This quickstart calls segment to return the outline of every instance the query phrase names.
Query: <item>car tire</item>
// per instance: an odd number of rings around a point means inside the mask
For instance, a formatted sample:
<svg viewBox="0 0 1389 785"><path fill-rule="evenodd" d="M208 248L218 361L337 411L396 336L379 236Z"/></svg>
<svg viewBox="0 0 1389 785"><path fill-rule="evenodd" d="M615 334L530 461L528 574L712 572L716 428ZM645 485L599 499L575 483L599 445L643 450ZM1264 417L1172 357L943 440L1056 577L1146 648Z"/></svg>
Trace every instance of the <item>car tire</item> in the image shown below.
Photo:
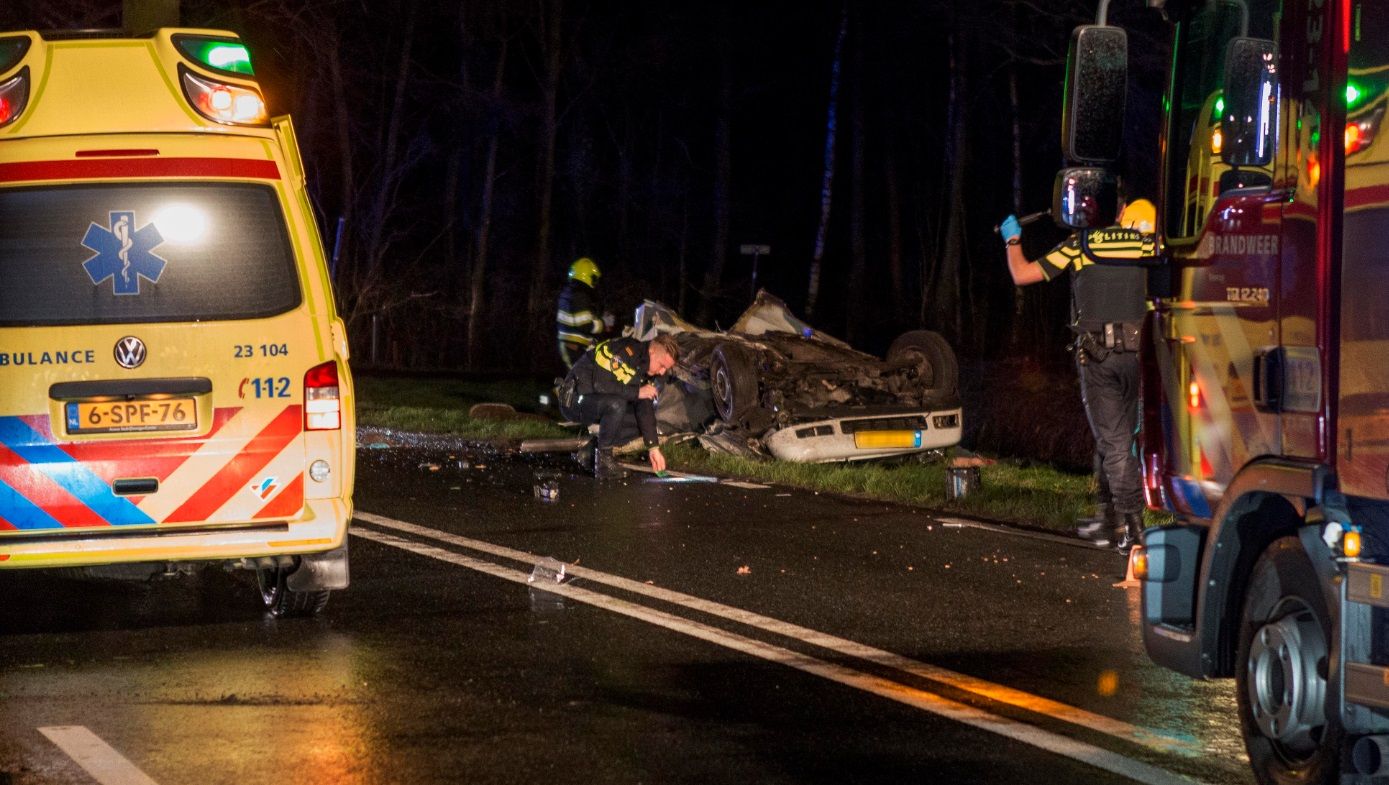
<svg viewBox="0 0 1389 785"><path fill-rule="evenodd" d="M954 351L940 334L926 330L917 330L902 334L892 342L886 356L887 362L909 361L918 366L923 385L928 391L954 395L958 390L958 364Z"/></svg>
<svg viewBox="0 0 1389 785"><path fill-rule="evenodd" d="M1286 537L1273 542L1260 557L1250 575L1240 624L1236 663L1236 685L1242 735L1257 781L1263 785L1331 785L1338 782L1343 734L1334 714L1328 717L1327 665L1331 638L1330 610L1315 569L1297 537Z"/></svg>
<svg viewBox="0 0 1389 785"><path fill-rule="evenodd" d="M720 344L715 349L710 360L710 382L715 408L720 418L727 423L741 426L758 408L758 380L755 362L750 352L742 347L730 344Z"/></svg>
<svg viewBox="0 0 1389 785"><path fill-rule="evenodd" d="M259 567L255 570L257 583L264 607L275 618L306 617L315 615L325 609L331 590L294 591L287 586L287 577L294 569L281 566Z"/></svg>

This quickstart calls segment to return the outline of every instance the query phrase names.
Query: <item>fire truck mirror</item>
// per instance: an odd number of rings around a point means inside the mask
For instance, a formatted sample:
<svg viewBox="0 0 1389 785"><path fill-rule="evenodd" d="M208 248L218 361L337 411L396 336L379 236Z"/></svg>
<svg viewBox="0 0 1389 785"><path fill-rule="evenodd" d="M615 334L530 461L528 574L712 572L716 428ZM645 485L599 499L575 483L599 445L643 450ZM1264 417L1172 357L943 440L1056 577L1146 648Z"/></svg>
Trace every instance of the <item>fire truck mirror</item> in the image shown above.
<svg viewBox="0 0 1389 785"><path fill-rule="evenodd" d="M1127 39L1124 29L1110 26L1086 25L1074 29L1068 53L1062 123L1062 145L1066 155L1073 163L1103 165L1117 160L1120 152L1126 95L1127 63Z"/></svg>
<svg viewBox="0 0 1389 785"><path fill-rule="evenodd" d="M1114 174L1105 169L1097 167L1073 167L1059 171L1054 188L1052 215L1059 226L1075 230L1096 229L1112 226L1115 222L1117 207L1117 179Z"/></svg>
<svg viewBox="0 0 1389 785"><path fill-rule="evenodd" d="M1230 166L1267 166L1272 162L1277 105L1276 95L1277 55L1275 42L1263 39L1238 37L1231 40L1227 47L1221 122L1223 135L1222 160Z"/></svg>

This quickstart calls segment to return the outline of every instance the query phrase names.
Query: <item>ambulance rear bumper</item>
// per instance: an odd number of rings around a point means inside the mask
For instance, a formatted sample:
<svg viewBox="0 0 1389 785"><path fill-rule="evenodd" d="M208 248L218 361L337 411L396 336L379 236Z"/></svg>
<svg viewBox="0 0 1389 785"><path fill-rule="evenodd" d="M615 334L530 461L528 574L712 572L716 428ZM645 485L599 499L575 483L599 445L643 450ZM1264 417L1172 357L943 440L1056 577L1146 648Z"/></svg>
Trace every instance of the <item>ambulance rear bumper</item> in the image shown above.
<svg viewBox="0 0 1389 785"><path fill-rule="evenodd" d="M0 535L0 569L11 569L88 566L137 562L214 562L256 558L324 553L344 546L351 513L350 500L340 499L306 499L302 517L292 521L265 521L200 526L108 527L83 529L79 532L44 533L28 535L21 531Z"/></svg>

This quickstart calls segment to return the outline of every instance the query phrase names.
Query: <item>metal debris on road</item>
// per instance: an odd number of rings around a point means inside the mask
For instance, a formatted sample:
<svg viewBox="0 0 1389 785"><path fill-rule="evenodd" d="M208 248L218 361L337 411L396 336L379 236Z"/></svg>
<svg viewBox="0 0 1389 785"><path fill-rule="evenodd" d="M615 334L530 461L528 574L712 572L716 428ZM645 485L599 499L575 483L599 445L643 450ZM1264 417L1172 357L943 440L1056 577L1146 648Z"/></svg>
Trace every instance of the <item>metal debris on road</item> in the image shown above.
<svg viewBox="0 0 1389 785"><path fill-rule="evenodd" d="M754 490L769 489L770 486L763 484L733 480L722 480L721 484L732 487L743 489Z"/></svg>
<svg viewBox="0 0 1389 785"><path fill-rule="evenodd" d="M559 474L547 472L536 472L532 493L536 499L547 502L553 502L558 500L560 495L559 482Z"/></svg>

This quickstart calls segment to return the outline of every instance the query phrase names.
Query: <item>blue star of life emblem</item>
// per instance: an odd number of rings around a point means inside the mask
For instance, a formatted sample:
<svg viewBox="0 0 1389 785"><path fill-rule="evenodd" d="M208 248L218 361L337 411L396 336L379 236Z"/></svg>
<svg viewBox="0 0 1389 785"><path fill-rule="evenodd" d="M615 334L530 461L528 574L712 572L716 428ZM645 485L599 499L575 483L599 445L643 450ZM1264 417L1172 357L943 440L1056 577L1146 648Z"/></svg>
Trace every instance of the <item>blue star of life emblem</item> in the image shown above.
<svg viewBox="0 0 1389 785"><path fill-rule="evenodd" d="M99 285L109 278L113 278L115 295L138 295L140 291L139 278L143 277L152 283L157 283L168 262L151 251L164 241L155 224L149 223L139 229L135 229L135 215L133 211L113 211L109 213L110 229L91 223L81 244L96 253L82 264L94 285Z"/></svg>

